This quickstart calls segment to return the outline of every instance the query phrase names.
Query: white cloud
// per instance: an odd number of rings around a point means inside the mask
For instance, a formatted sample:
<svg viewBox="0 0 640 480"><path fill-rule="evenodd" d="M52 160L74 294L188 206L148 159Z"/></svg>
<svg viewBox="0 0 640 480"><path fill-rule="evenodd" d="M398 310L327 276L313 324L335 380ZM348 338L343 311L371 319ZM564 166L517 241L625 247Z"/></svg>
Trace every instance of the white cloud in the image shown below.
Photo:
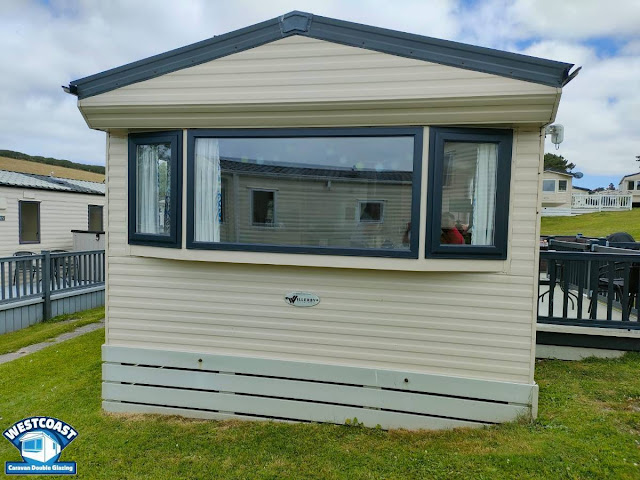
<svg viewBox="0 0 640 480"><path fill-rule="evenodd" d="M450 39L530 54L578 64L585 68L566 88L556 121L565 124L565 140L559 152L574 161L586 174L620 174L638 168L633 156L640 154L640 140L636 125L640 125L640 1L616 2L615 7L600 1L582 0L488 0L469 4L454 0L389 2L385 0L291 0L216 2L204 0L109 0L52 0L49 6L35 0L4 1L0 25L0 49L4 53L0 81L0 147L31 153L94 163L104 163L104 134L88 129L76 107L75 98L62 92L59 86L72 80L223 33L295 10L441 38ZM620 46L619 52L601 52L596 46L601 36Z"/></svg>

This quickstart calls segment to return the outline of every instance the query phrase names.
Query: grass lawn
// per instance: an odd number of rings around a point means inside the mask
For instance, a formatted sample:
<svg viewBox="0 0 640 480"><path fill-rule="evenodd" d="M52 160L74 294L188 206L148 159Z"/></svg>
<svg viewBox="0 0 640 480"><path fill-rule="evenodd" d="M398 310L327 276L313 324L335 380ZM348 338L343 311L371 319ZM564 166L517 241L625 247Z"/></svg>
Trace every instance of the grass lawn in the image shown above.
<svg viewBox="0 0 640 480"><path fill-rule="evenodd" d="M81 326L96 322L104 318L104 307L101 307L72 314L68 314L55 317L45 322L40 323L21 330L0 335L0 355L17 351L26 346L51 340L64 333L70 332Z"/></svg>
<svg viewBox="0 0 640 480"><path fill-rule="evenodd" d="M615 212L603 212L579 215L572 217L543 217L541 220L541 235L574 235L577 233L581 233L586 236L595 237L604 237L614 232L625 231L632 235L636 240L640 240L640 208L629 211Z"/></svg>
<svg viewBox="0 0 640 480"><path fill-rule="evenodd" d="M537 380L540 385L540 417L535 423L510 424L483 429L440 432L387 431L334 425L225 422L190 420L175 417L107 415L100 410L100 347L104 340L103 330L99 330L0 366L0 426L3 430L22 418L35 415L53 416L69 422L80 435L62 454L62 461L77 460L79 478L104 479L135 478L163 479L206 478L280 478L404 479L408 478L477 479L615 479L639 479L640 473L640 354L630 354L618 360L590 360L578 363L547 361L537 363ZM0 439L0 461L20 461L18 451L5 439Z"/></svg>

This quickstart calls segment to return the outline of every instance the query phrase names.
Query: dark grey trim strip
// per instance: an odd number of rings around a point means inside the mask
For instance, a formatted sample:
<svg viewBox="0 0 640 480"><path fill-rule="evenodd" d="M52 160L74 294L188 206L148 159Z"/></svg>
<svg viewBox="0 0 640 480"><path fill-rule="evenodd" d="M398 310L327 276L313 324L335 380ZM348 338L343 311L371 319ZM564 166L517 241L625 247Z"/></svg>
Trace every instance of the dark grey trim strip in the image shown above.
<svg viewBox="0 0 640 480"><path fill-rule="evenodd" d="M282 16L190 45L70 82L69 86L62 88L68 93L76 95L81 99L107 92L125 86L256 47L292 35L300 35L389 54L507 77L555 87L562 87L576 74L568 75L573 64L549 60L492 49L370 26L294 11Z"/></svg>
<svg viewBox="0 0 640 480"><path fill-rule="evenodd" d="M244 138L287 137L311 137L324 136L328 137L361 136L414 136L411 225L419 225L420 213L421 182L423 138L423 129L419 127L360 127L356 128L308 128L286 129L223 129L209 130L199 129L189 130L187 134L187 197L186 246L189 249L241 251L308 254L401 258L418 259L419 235L411 234L409 251L386 249L368 249L344 247L326 247L289 245L199 242L195 240L195 142L197 138Z"/></svg>
<svg viewBox="0 0 640 480"><path fill-rule="evenodd" d="M548 345L589 348L606 349L628 351L640 351L640 338L636 338L612 336L607 336L553 332L544 332L538 331L535 342L539 345Z"/></svg>

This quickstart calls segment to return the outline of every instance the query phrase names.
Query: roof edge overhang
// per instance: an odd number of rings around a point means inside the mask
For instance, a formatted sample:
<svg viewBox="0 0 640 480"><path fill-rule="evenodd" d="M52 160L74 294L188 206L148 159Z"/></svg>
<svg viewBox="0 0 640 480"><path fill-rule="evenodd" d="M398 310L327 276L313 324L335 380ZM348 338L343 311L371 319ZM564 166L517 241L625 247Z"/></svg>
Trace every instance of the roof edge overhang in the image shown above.
<svg viewBox="0 0 640 480"><path fill-rule="evenodd" d="M299 35L379 52L456 67L560 88L574 78L579 69L570 74L573 64L565 63L456 42L407 33L319 16L303 12L293 11L285 15L183 47L70 82L69 86L63 86L64 91L77 96L81 99L105 93L109 91L260 46L293 35Z"/></svg>

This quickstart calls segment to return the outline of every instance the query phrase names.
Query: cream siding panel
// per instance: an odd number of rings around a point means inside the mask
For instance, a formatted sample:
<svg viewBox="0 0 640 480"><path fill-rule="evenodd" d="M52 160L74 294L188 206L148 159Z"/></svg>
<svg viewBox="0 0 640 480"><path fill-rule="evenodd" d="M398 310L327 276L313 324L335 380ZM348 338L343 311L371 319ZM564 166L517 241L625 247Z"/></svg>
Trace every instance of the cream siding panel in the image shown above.
<svg viewBox="0 0 640 480"><path fill-rule="evenodd" d="M533 375L532 350L536 292L535 269L536 201L540 176L532 174L540 163L540 129L535 128L518 130L514 139L509 259L492 272L439 272L372 270L357 268L315 268L306 266L310 255L279 255L295 265L280 265L231 263L240 252L195 252L202 261L214 253L226 255L226 263L129 256L135 250L127 245L126 189L127 137L111 135L109 145L108 177L109 181L108 294L109 311L107 343L111 345L257 357L383 368L530 383ZM282 296L293 289L317 293L322 300L317 307L304 309L287 306ZM390 261L400 270L416 264L429 264L433 260L355 259L360 262ZM144 251L179 258L191 251L139 247ZM439 266L459 269L478 262L445 261L436 262ZM324 266L334 266L334 259L326 256ZM266 259L272 254L254 254Z"/></svg>
<svg viewBox="0 0 640 480"><path fill-rule="evenodd" d="M81 100L79 106L89 126L99 129L117 129L246 127L329 126L480 124L545 124L552 121L561 89L529 82L351 47L303 37L289 37L259 47Z"/></svg>
<svg viewBox="0 0 640 480"><path fill-rule="evenodd" d="M6 201L6 209L0 209L0 216L5 216L5 221L0 222L0 257L9 256L19 250L33 251L38 253L42 250L60 249L71 250L73 246L73 235L70 230L88 230L88 205L104 205L105 197L101 195L96 195L0 186L0 197ZM40 243L19 244L19 225L18 204L19 200L40 202Z"/></svg>
<svg viewBox="0 0 640 480"><path fill-rule="evenodd" d="M376 100L422 98L463 97L494 95L556 95L556 88L504 77L391 55L315 39L293 36L242 52L121 88L82 100L82 106L114 105L201 104L227 104L301 102L329 102L345 100Z"/></svg>

